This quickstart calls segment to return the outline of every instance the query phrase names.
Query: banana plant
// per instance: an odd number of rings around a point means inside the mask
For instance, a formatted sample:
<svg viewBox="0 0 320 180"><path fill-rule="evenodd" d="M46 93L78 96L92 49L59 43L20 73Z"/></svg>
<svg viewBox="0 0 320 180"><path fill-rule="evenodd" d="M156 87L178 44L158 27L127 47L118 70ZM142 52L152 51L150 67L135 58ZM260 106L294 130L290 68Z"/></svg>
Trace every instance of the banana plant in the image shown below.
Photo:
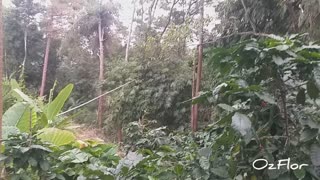
<svg viewBox="0 0 320 180"><path fill-rule="evenodd" d="M41 100L36 100L30 97L24 93L18 88L14 89L15 95L22 100L12 106L4 113L3 118L3 133L2 135L5 140L9 135L16 134L20 132L24 132L32 134L36 134L41 140L46 141L58 146L68 144L75 141L75 135L70 131L62 129L60 125L65 123L68 119L68 118L58 116L58 115L64 106L71 93L74 85L70 84L63 88L54 100L50 101L46 104Z"/></svg>

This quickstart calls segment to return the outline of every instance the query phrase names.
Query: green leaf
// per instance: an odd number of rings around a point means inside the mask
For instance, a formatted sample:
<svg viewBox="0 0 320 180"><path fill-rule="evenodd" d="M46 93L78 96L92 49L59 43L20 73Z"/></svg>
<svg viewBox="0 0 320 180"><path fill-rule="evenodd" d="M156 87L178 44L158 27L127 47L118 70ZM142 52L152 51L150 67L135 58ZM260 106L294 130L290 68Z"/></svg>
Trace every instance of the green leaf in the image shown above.
<svg viewBox="0 0 320 180"><path fill-rule="evenodd" d="M72 132L55 128L43 128L39 133L38 137L43 141L49 142L57 146L60 146L69 144L75 141L76 139L75 135Z"/></svg>
<svg viewBox="0 0 320 180"><path fill-rule="evenodd" d="M299 104L304 105L305 103L306 98L305 89L300 89L296 97L296 101L298 105Z"/></svg>
<svg viewBox="0 0 320 180"><path fill-rule="evenodd" d="M75 164L87 162L91 156L91 155L81 151L82 150L77 149L74 149L67 151L61 154L60 159L62 161L68 161L72 163L77 163Z"/></svg>
<svg viewBox="0 0 320 180"><path fill-rule="evenodd" d="M15 94L16 93L26 102L32 107L36 109L35 110L38 112L42 112L41 111L36 102L31 98L20 90L18 89L14 89Z"/></svg>
<svg viewBox="0 0 320 180"><path fill-rule="evenodd" d="M201 156L199 160L199 161L201 168L205 169L203 170L208 170L210 167L210 162L209 158Z"/></svg>
<svg viewBox="0 0 320 180"><path fill-rule="evenodd" d="M255 93L260 99L265 101L266 102L270 104L276 105L276 103L274 99L270 94L266 93Z"/></svg>
<svg viewBox="0 0 320 180"><path fill-rule="evenodd" d="M40 161L40 166L43 171L48 171L50 167L49 163L47 162L49 161Z"/></svg>
<svg viewBox="0 0 320 180"><path fill-rule="evenodd" d="M234 112L235 110L236 109L231 106L226 104L218 104L218 106L224 110L228 111L229 112Z"/></svg>
<svg viewBox="0 0 320 180"><path fill-rule="evenodd" d="M38 163L34 158L30 157L28 160L28 162L30 165L35 167L35 165L36 167Z"/></svg>
<svg viewBox="0 0 320 180"><path fill-rule="evenodd" d="M304 178L306 174L306 171L303 169L298 169L293 171L295 176L299 179L299 180Z"/></svg>
<svg viewBox="0 0 320 180"><path fill-rule="evenodd" d="M225 167L215 167L217 168L213 168L212 167L211 172L217 176L224 178L228 178L229 177L228 172Z"/></svg>
<svg viewBox="0 0 320 180"><path fill-rule="evenodd" d="M20 103L17 103L11 107L4 113L3 118L3 133L2 135L5 140L8 136L9 135L15 134L19 132L19 130L16 126L20 123L24 124L29 122L28 118L27 120L24 115L28 109L29 105L28 104L23 102L18 102Z"/></svg>
<svg viewBox="0 0 320 180"><path fill-rule="evenodd" d="M211 148L207 147L203 148L202 147L199 151L199 155L204 157L209 158L211 156L212 150Z"/></svg>
<svg viewBox="0 0 320 180"><path fill-rule="evenodd" d="M316 85L313 81L308 81L307 86L307 92L309 96L311 99L315 99L319 97L319 92L320 92Z"/></svg>
<svg viewBox="0 0 320 180"><path fill-rule="evenodd" d="M183 173L184 169L182 165L181 164L177 164L174 168L174 172L179 176L181 176Z"/></svg>
<svg viewBox="0 0 320 180"><path fill-rule="evenodd" d="M55 116L60 112L64 105L66 101L69 97L73 89L73 85L72 84L68 84L63 90L62 89L56 98L50 103L49 103L47 108L45 112L46 112L46 117L47 115L48 120L54 120Z"/></svg>
<svg viewBox="0 0 320 180"><path fill-rule="evenodd" d="M310 157L313 165L316 166L320 166L320 148L319 144L314 144L311 146L310 153Z"/></svg>
<svg viewBox="0 0 320 180"><path fill-rule="evenodd" d="M36 125L37 121L37 114L35 110L33 108L27 107L27 108L24 113L20 121L16 125L18 129L22 132L30 133L31 129Z"/></svg>
<svg viewBox="0 0 320 180"><path fill-rule="evenodd" d="M318 130L316 129L312 129L306 128L306 130L305 128L301 134L300 139L300 141L305 142L306 142L314 138L318 135Z"/></svg>
<svg viewBox="0 0 320 180"><path fill-rule="evenodd" d="M237 112L232 116L232 124L231 124L234 129L240 132L240 134L244 136L245 135L249 132L247 131L251 131L251 122L248 116Z"/></svg>
<svg viewBox="0 0 320 180"><path fill-rule="evenodd" d="M244 138L247 144L251 139L252 137L252 132L251 127L252 129L252 124L248 116L247 115L236 112L232 117L232 121L231 126L241 134Z"/></svg>
<svg viewBox="0 0 320 180"><path fill-rule="evenodd" d="M279 66L280 66L286 63L286 61L279 56L273 56L272 59L275 64Z"/></svg>
<svg viewBox="0 0 320 180"><path fill-rule="evenodd" d="M276 50L281 51L285 51L289 49L291 47L288 45L279 45L275 47Z"/></svg>

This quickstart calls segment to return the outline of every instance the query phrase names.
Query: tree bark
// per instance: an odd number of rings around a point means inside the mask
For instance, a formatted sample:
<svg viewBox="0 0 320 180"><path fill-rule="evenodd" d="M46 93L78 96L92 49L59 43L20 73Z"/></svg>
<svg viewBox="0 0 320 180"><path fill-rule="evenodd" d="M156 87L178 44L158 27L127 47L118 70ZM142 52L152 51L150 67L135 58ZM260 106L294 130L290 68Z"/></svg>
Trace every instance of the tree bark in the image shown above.
<svg viewBox="0 0 320 180"><path fill-rule="evenodd" d="M200 23L199 40L198 51L198 55L197 72L196 84L195 91L195 96L199 96L199 94L201 87L202 70L203 52L203 35L204 17L204 0L201 0L200 3ZM197 103L195 106L194 104L194 110L193 114L194 118L192 122L192 130L193 132L197 131L198 125L198 115L199 107Z"/></svg>
<svg viewBox="0 0 320 180"><path fill-rule="evenodd" d="M135 14L136 3L135 1L137 0L133 0L133 4L134 4L132 17L129 31L127 42L126 48L125 61L128 62L129 54L129 49L131 41L131 37L133 25Z"/></svg>
<svg viewBox="0 0 320 180"><path fill-rule="evenodd" d="M21 82L24 82L24 77L25 67L27 56L27 38L28 36L27 27L26 25L24 32L24 57L22 65L21 73L19 79Z"/></svg>
<svg viewBox="0 0 320 180"><path fill-rule="evenodd" d="M50 12L50 19L47 26L48 27L47 32L47 38L45 54L43 67L42 76L42 80L40 90L40 97L43 97L44 95L45 88L47 75L48 64L49 62L49 57L51 41L52 24L53 18L53 16Z"/></svg>
<svg viewBox="0 0 320 180"><path fill-rule="evenodd" d="M100 18L98 27L99 45L99 81L100 85L103 83L104 77L104 44L103 46L104 39L104 35L102 29L102 25L101 18ZM99 98L98 103L98 113L97 117L98 121L98 126L101 130L102 128L103 121L104 103L104 98L103 96ZM103 94L102 93L102 87L100 86L98 91L99 95Z"/></svg>
<svg viewBox="0 0 320 180"><path fill-rule="evenodd" d="M3 80L3 22L2 18L3 18L2 4L2 0L0 0L0 82L1 80L0 85L0 140L2 140L2 123L3 105L2 91L3 87L2 88ZM2 142L3 141L0 141L0 146Z"/></svg>
<svg viewBox="0 0 320 180"><path fill-rule="evenodd" d="M45 54L43 69L42 78L41 86L40 91L40 97L43 97L44 95L46 81L47 73L49 58L50 47L51 41L51 37L49 36L51 36L48 32L47 36L47 40Z"/></svg>
<svg viewBox="0 0 320 180"><path fill-rule="evenodd" d="M117 132L117 134L119 146L121 146L122 141L123 143L123 138L122 125L119 125Z"/></svg>
<svg viewBox="0 0 320 180"><path fill-rule="evenodd" d="M246 18L249 22L252 28L253 32L257 33L257 29L256 25L255 25L250 17L248 10L244 1L245 0L241 0L241 2L245 12L245 16Z"/></svg>
<svg viewBox="0 0 320 180"><path fill-rule="evenodd" d="M161 33L160 38L162 38L167 29L171 22L173 11L173 10L175 6L179 1L180 0L173 0L172 6L171 6L169 14L168 20L164 28Z"/></svg>

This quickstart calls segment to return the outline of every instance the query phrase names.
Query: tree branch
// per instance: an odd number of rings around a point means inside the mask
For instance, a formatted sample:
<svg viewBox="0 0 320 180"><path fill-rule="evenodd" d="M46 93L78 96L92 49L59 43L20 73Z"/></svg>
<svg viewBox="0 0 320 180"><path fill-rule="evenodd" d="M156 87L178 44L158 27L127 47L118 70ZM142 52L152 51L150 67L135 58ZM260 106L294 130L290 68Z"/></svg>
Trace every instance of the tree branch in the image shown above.
<svg viewBox="0 0 320 180"><path fill-rule="evenodd" d="M180 0L173 0L172 6L171 6L169 15L167 23L164 28L160 36L160 40L162 38L167 29L171 22L172 15L174 7L179 1Z"/></svg>
<svg viewBox="0 0 320 180"><path fill-rule="evenodd" d="M241 2L245 12L245 15L251 26L254 33L255 32L256 34L257 30L257 29L255 25L249 15L249 13L245 4L244 0L241 0Z"/></svg>

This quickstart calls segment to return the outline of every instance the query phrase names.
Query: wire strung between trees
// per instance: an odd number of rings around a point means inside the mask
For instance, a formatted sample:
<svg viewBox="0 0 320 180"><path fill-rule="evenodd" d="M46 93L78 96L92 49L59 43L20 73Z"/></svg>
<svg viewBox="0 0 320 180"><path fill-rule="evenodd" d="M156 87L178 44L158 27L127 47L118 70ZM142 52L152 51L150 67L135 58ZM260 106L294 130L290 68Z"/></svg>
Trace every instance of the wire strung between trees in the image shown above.
<svg viewBox="0 0 320 180"><path fill-rule="evenodd" d="M80 108L100 98L101 97L102 97L115 91L125 86L126 86L131 83L135 81L130 81L116 88L102 94L82 104L80 104L80 105L70 109L57 115L58 116L60 116L68 113L75 110Z"/></svg>
<svg viewBox="0 0 320 180"><path fill-rule="evenodd" d="M242 35L250 35L255 36L266 37L279 40L284 40L284 38L273 34L261 33L256 33L252 31L247 31L249 32L245 32L233 33L229 35L217 37L213 40L211 41L203 42L202 45L214 43L219 40L220 40L228 38L239 35L241 36ZM192 43L194 44L189 44L189 46L199 46L199 43Z"/></svg>

